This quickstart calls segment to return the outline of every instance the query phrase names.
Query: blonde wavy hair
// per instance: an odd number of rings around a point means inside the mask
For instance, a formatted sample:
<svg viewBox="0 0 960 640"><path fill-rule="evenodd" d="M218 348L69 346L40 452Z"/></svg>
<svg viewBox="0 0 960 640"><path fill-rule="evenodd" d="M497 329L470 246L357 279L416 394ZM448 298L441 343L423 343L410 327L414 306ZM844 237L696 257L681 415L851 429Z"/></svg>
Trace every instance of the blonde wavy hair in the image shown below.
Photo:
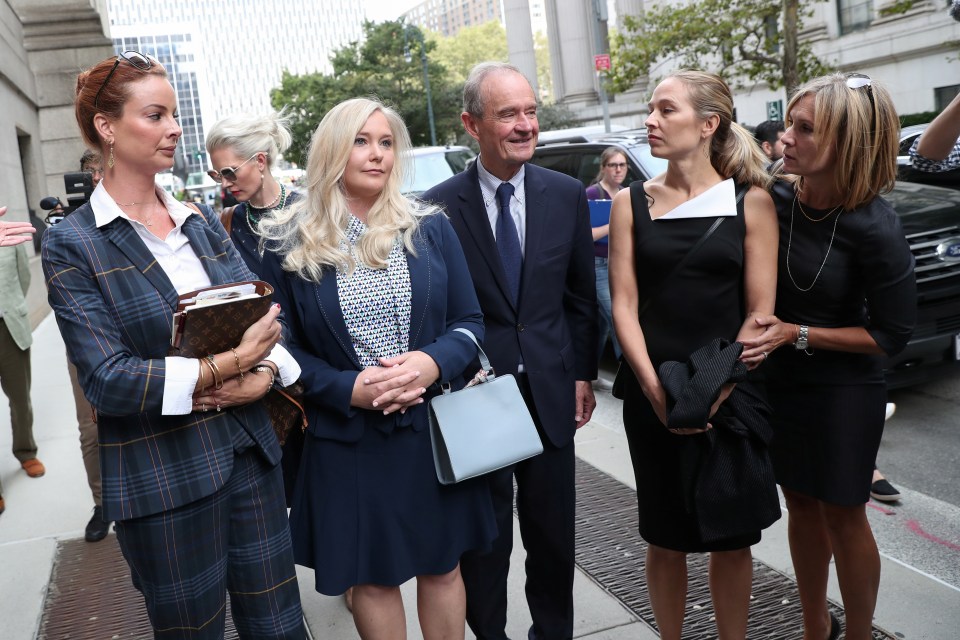
<svg viewBox="0 0 960 640"><path fill-rule="evenodd" d="M343 184L343 175L358 133L373 114L380 111L386 119L393 136L394 166L382 192L367 214L367 230L357 243L356 254L361 264L374 269L386 269L388 256L396 240L400 238L408 252L415 256L414 238L421 217L438 212L439 208L402 195L400 190L409 169L411 142L404 122L396 111L374 98L354 98L336 105L324 117L313 135L308 154L306 174L306 197L260 222L261 247L283 256L282 267L310 281L319 282L325 269L332 268L351 273L357 267L350 254L343 250L350 213Z"/></svg>
<svg viewBox="0 0 960 640"><path fill-rule="evenodd" d="M678 70L666 76L681 81L687 89L692 107L699 118L704 120L715 114L719 117L719 124L710 142L709 155L712 167L724 178L733 178L736 183L768 188L772 179L765 167L769 161L757 145L752 134L743 127L733 121L734 104L732 94L726 82L718 75L697 70Z"/></svg>
<svg viewBox="0 0 960 640"><path fill-rule="evenodd" d="M814 128L820 157L832 148L836 153L833 173L837 190L846 197L841 206L848 211L861 207L880 195L891 190L896 179L900 124L892 99L884 87L864 76L857 74L834 73L811 80L798 89L787 105L786 126L792 126L792 110L801 99L810 94L814 96ZM847 83L852 77L867 84L856 88L849 87ZM800 176L796 181L801 189L804 180Z"/></svg>

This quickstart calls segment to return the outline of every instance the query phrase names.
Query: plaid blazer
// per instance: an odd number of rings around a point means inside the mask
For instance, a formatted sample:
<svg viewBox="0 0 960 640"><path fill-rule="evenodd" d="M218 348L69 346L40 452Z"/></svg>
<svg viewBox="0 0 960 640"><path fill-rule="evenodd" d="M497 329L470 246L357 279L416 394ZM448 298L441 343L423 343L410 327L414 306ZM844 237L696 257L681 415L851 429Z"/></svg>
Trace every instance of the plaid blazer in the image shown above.
<svg viewBox="0 0 960 640"><path fill-rule="evenodd" d="M98 229L91 206L87 203L43 236L42 261L49 297L71 361L76 365L85 396L97 410L104 520L121 520L153 514L186 504L216 492L231 475L234 456L234 435L243 428L272 465L280 461L280 450L266 413L259 402L223 411L177 415L161 415L165 376L165 358L170 341L172 316L179 296L170 280L129 222L121 217ZM182 228L214 285L256 278L243 262L213 211L203 206L203 215L189 215Z"/></svg>

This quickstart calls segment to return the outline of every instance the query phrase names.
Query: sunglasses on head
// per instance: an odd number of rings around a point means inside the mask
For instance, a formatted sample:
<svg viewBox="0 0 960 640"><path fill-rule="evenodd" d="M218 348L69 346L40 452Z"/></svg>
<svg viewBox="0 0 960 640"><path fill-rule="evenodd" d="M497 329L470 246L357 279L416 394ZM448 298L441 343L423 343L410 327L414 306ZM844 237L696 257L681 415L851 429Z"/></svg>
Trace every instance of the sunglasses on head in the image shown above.
<svg viewBox="0 0 960 640"><path fill-rule="evenodd" d="M858 73L848 73L846 76L846 83L847 87L854 90L866 87L872 87L872 79L866 75Z"/></svg>
<svg viewBox="0 0 960 640"><path fill-rule="evenodd" d="M144 72L154 65L154 60L149 56L133 50L127 50L118 55L113 66L96 93L94 101L95 108L99 109L98 99L101 94L119 65L121 61L125 61Z"/></svg>
<svg viewBox="0 0 960 640"><path fill-rule="evenodd" d="M257 152L238 166L234 167L225 167L218 170L209 170L207 173L215 182L220 183L225 179L235 183L237 176L237 171L251 160L257 156L260 152Z"/></svg>
<svg viewBox="0 0 960 640"><path fill-rule="evenodd" d="M872 89L872 79L866 75L858 73L848 73L846 76L846 86L850 89L855 91L862 88L866 88L869 101L872 109L876 112L876 106ZM874 122L876 122L876 115L874 115Z"/></svg>

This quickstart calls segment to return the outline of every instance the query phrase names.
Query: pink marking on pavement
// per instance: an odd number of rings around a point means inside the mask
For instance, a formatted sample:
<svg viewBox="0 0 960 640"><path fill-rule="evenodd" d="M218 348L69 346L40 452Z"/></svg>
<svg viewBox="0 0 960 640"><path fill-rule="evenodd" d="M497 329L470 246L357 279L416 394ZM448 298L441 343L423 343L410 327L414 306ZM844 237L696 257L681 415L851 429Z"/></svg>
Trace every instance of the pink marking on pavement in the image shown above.
<svg viewBox="0 0 960 640"><path fill-rule="evenodd" d="M895 515L896 511L882 507L871 502L867 502L866 506L871 508L884 514L885 515Z"/></svg>
<svg viewBox="0 0 960 640"><path fill-rule="evenodd" d="M919 523L915 520L907 520L907 527L913 532L926 539L956 551L960 551L960 545L937 537L923 530Z"/></svg>

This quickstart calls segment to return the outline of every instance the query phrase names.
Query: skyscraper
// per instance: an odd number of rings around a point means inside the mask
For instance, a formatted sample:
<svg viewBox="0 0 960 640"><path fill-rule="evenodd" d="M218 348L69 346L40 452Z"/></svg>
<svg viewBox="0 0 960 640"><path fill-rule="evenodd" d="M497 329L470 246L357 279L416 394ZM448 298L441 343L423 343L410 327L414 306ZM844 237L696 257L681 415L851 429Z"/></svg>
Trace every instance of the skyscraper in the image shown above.
<svg viewBox="0 0 960 640"><path fill-rule="evenodd" d="M361 37L363 16L362 4L349 0L328 0L309 2L284 0L108 0L111 35L116 50L142 47L166 65L180 100L181 122L184 128L183 148L189 163L196 162L196 152L202 153L204 130L223 117L238 112L261 113L270 110L270 90L279 86L283 70L296 74L330 71L329 57L336 48ZM205 168L205 159L198 166Z"/></svg>

